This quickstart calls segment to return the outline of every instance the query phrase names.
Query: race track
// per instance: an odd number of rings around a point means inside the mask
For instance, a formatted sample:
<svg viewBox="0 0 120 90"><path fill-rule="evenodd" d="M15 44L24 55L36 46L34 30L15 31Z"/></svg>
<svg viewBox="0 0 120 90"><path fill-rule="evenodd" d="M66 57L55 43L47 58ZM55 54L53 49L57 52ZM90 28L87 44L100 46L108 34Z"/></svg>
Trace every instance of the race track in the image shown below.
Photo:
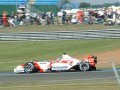
<svg viewBox="0 0 120 90"><path fill-rule="evenodd" d="M25 82L50 82L59 81L63 81L78 80L92 80L107 79L115 79L115 75L113 71L111 70L103 70L101 71L96 71L80 72L64 72L48 73L37 73L27 74L23 74L7 73L0 73L0 83L10 83ZM120 69L118 72L120 76Z"/></svg>

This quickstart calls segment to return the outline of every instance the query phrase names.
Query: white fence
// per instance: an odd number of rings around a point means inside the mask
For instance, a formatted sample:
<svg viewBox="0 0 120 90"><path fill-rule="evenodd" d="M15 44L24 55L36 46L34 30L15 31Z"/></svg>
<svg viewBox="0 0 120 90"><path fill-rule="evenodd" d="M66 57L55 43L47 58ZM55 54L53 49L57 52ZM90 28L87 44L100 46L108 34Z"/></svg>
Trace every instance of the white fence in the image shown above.
<svg viewBox="0 0 120 90"><path fill-rule="evenodd" d="M55 32L27 32L11 33L0 33L0 41L6 41L4 40L11 41L17 41L30 40L34 41L35 39L35 41L38 40L67 40L82 39L93 39L108 38L120 38L120 30L86 30L82 31L65 31L57 32L59 31Z"/></svg>

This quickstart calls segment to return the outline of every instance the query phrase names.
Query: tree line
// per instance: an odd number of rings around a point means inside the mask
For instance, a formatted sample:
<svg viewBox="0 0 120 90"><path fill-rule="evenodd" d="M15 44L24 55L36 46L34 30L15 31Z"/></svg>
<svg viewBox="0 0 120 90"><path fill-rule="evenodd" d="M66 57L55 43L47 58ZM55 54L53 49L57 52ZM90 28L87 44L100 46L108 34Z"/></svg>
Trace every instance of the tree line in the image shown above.
<svg viewBox="0 0 120 90"><path fill-rule="evenodd" d="M109 3L99 4L93 5L90 3L85 2L81 2L79 5L79 8L95 8L108 7L113 5L116 6L120 6L120 3L118 2L113 3Z"/></svg>

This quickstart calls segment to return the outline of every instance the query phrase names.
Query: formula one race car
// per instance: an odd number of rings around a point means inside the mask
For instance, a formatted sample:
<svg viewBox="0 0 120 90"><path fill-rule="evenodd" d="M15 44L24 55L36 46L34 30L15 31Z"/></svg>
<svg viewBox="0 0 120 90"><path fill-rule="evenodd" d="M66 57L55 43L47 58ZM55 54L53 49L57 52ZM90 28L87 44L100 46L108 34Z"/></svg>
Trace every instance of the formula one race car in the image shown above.
<svg viewBox="0 0 120 90"><path fill-rule="evenodd" d="M49 61L45 62L47 61L40 62L36 60L31 61L33 62L28 62L24 64L18 65L18 66L14 68L14 72L17 73L27 73L42 72L49 72L64 71L74 71L72 70L87 71L96 70L96 66L95 66L97 63L97 57L92 55L89 55L86 59L82 60L74 59L76 58L71 57L65 53L63 53L62 58L57 59L53 61Z"/></svg>

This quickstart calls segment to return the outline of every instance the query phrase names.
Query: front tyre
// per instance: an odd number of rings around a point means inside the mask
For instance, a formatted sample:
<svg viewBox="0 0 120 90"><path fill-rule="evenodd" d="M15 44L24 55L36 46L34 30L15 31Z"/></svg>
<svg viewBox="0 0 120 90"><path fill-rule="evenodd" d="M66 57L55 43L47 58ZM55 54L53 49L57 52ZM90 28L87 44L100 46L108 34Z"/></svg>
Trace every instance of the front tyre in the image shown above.
<svg viewBox="0 0 120 90"><path fill-rule="evenodd" d="M81 62L79 65L79 69L82 71L86 71L90 70L90 66L88 62Z"/></svg>
<svg viewBox="0 0 120 90"><path fill-rule="evenodd" d="M29 62L25 64L24 68L24 72L27 73L33 73L35 68L34 64L31 62Z"/></svg>

